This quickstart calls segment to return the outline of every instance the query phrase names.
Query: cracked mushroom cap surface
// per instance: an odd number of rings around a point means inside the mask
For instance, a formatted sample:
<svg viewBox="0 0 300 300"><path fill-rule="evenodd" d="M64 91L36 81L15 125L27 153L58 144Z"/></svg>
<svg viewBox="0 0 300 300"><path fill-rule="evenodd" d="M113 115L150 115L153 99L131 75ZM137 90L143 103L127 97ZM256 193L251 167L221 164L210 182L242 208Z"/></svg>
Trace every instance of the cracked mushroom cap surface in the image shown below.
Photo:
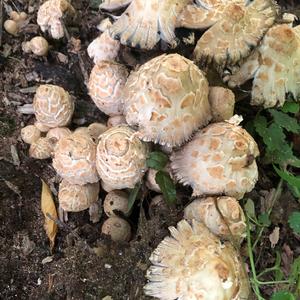
<svg viewBox="0 0 300 300"><path fill-rule="evenodd" d="M26 143L31 144L37 141L41 136L41 132L36 126L32 125L28 125L21 129L21 136L22 140Z"/></svg>
<svg viewBox="0 0 300 300"><path fill-rule="evenodd" d="M249 293L249 285L247 275L244 269L243 262L240 260L239 255L234 248L229 242L225 242L224 244L201 223L193 220L191 225L185 220L181 220L176 227L169 227L171 237L166 237L158 246L151 255L150 258L152 265L148 270L146 276L149 280L144 289L145 294L161 299L168 300L182 299L195 300L199 299L208 300L239 300L248 299Z"/></svg>
<svg viewBox="0 0 300 300"><path fill-rule="evenodd" d="M163 0L165 1L157 0L133 0L125 11L117 20L108 31L112 38L120 40L121 44L148 50L152 49L157 44L160 39L174 46L175 34L174 32L178 15L191 0Z"/></svg>
<svg viewBox="0 0 300 300"><path fill-rule="evenodd" d="M228 240L235 238L240 241L246 236L246 229L245 216L243 211L241 207L236 199L232 197L220 196L222 197L217 197L197 198L184 209L184 218L190 222L194 219L199 222L204 223L207 228L213 233L218 236Z"/></svg>
<svg viewBox="0 0 300 300"><path fill-rule="evenodd" d="M240 199L246 192L250 192L254 187L258 178L258 172L255 159L259 154L258 146L253 138L242 127L226 122L214 123L201 130L185 145L178 151L173 153L171 157L171 168L176 178L184 185L190 185L193 189L193 196L216 195L222 195L231 196Z"/></svg>
<svg viewBox="0 0 300 300"><path fill-rule="evenodd" d="M136 135L135 131L129 127L124 125L118 125L120 126L113 127L104 132L99 138L99 142L97 148L97 155L96 164L98 172L102 181L107 184L111 188L115 189L134 188L136 183L140 182L146 171L147 170L146 161L148 154L148 145L141 141Z"/></svg>
<svg viewBox="0 0 300 300"><path fill-rule="evenodd" d="M211 118L210 105L208 99L208 81L200 69L191 61L177 54L164 54L149 61L143 65L136 71L131 73L125 85L124 100L124 111L127 123L132 126L138 126L139 137L145 141L150 141L163 145L174 146L178 146L188 140L194 131L201 127L205 126Z"/></svg>
<svg viewBox="0 0 300 300"><path fill-rule="evenodd" d="M242 84L248 80L254 78L252 86L251 98L251 104L256 105L263 105L265 108L283 105L286 99L286 94L291 93L296 100L300 93L300 85L299 87L300 75L299 69L300 63L300 33L299 26L293 27L287 24L280 24L272 27L265 36L260 46L244 63L239 70L231 75L230 74L226 80L231 88Z"/></svg>
<svg viewBox="0 0 300 300"><path fill-rule="evenodd" d="M89 183L94 183L99 181L98 174L96 168L96 145L90 136L84 134L78 133L74 133L70 135L62 138L58 142L55 149L53 161L53 166L56 171L61 177L69 182L69 183L83 185Z"/></svg>
<svg viewBox="0 0 300 300"><path fill-rule="evenodd" d="M74 110L74 102L69 93L59 86L46 84L45 85L41 85L37 88L35 96L33 101L33 105L35 116L38 122L43 125L50 128L61 127L68 125L70 123Z"/></svg>
<svg viewBox="0 0 300 300"><path fill-rule="evenodd" d="M255 48L261 40L266 32L274 23L278 15L278 7L274 0L255 0L248 5L237 3L231 1L227 4L220 20L202 35L197 44L194 51L195 60L201 63L209 63L213 62L216 66L223 67L227 65L234 65L239 61L249 55L253 48Z"/></svg>
<svg viewBox="0 0 300 300"><path fill-rule="evenodd" d="M60 206L64 211L71 212L78 212L89 208L93 203L97 202L99 193L99 182L88 184L83 185L71 184L66 180L62 180L59 186L58 198Z"/></svg>
<svg viewBox="0 0 300 300"><path fill-rule="evenodd" d="M94 66L90 75L88 86L89 94L94 102L98 108L106 114L110 116L121 115L123 112L123 91L124 87L128 74L128 72L125 66L113 62L103 61L98 64Z"/></svg>
<svg viewBox="0 0 300 300"><path fill-rule="evenodd" d="M63 17L73 17L75 14L75 10L71 4L66 0L48 0L41 5L38 11L37 16L37 23L40 27L43 32L48 31L54 39L61 39L64 35L64 31L63 26L60 19Z"/></svg>
<svg viewBox="0 0 300 300"><path fill-rule="evenodd" d="M56 140L46 137L40 137L39 139L30 145L29 152L29 156L34 158L37 159L45 159L50 158L53 153L56 144Z"/></svg>

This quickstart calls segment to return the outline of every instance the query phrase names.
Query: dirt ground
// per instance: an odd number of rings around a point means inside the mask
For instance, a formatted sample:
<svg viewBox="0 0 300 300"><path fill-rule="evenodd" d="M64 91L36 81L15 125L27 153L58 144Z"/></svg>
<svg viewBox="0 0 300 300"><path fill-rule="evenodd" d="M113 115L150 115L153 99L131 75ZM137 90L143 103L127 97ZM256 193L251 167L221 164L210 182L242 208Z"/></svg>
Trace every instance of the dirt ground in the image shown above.
<svg viewBox="0 0 300 300"><path fill-rule="evenodd" d="M51 46L50 53L46 59L22 53L21 43L40 33L36 20L36 14L39 3L33 0L3 0L2 20L7 19L7 11L11 8L30 13L30 22L20 33L18 37L11 37L2 30L0 54L0 299L104 299L108 300L145 299L142 289L146 281L145 272L149 265L149 257L152 251L168 232L168 226L174 225L181 219L183 206L189 200L190 190L179 191L179 203L176 208L160 207L156 210L149 207L150 200L154 194L147 194L142 204L137 203L129 220L133 229L133 238L129 243L121 244L113 243L100 234L101 223L106 219L102 217L100 223L90 224L87 212L70 214L70 219L66 226L60 228L53 253L49 249L49 243L43 228L44 218L40 207L41 179L47 182L55 195L58 179L51 165L51 160L38 161L28 157L28 146L22 142L19 136L21 127L35 122L33 116L18 113L17 107L32 102L35 89L40 84L45 83L58 84L70 92L76 99L76 107L72 128L94 122L105 122L105 116L100 113L87 94L85 82L93 64L86 54L87 45L97 36L96 26L103 17L93 6L98 1L76 0L71 2L79 14L77 21L67 30L74 39L55 41L46 36ZM295 202L290 193L284 193L276 209L278 223L283 232L279 242L287 256L286 269L292 252L294 257L300 256L299 238L292 234L286 224L288 212L293 210ZM119 60L131 69L161 52L161 48L147 53L122 47ZM276 183L269 177L268 170L262 170L260 181L252 195L252 199L260 199L262 192L270 190ZM268 236L270 232L266 232L261 247L261 265L272 265L275 252L269 247ZM288 11L298 12L293 1L285 1L283 4ZM180 46L177 50L190 57L192 47ZM81 40L81 50L75 49L75 39ZM264 292L267 298L273 291L266 288ZM187 35L188 31L180 30L180 36ZM103 200L104 193L100 193Z"/></svg>

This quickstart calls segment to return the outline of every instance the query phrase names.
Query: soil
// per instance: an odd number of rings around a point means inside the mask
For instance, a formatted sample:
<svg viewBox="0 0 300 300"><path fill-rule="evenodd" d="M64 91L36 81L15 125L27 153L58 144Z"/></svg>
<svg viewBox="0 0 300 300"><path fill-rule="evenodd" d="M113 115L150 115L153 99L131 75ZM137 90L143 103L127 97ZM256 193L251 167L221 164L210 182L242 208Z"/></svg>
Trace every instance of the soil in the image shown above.
<svg viewBox="0 0 300 300"><path fill-rule="evenodd" d="M0 237L0 299L112 299L116 300L131 299L148 299L143 293L143 287L146 281L145 274L150 264L149 257L152 251L168 233L168 227L176 224L182 217L182 208L190 199L190 190L180 190L178 206L169 208L165 204L153 210L149 204L154 193L146 193L143 202L139 201L135 204L134 211L129 220L133 230L133 238L129 243L119 244L111 241L99 232L105 217L97 224L92 224L89 220L88 212L71 213L67 224L60 227L53 252L50 251L48 239L43 227L44 219L40 206L41 178L49 185L55 196L59 180L51 165L51 160L35 160L28 157L28 146L20 140L20 129L26 125L34 123L33 116L18 113L18 107L31 102L37 85L44 83L58 84L70 92L76 99L76 107L72 128L96 122L105 122L106 118L95 106L88 95L85 83L92 67L92 62L88 57L86 51L87 46L98 34L96 26L105 16L97 11L96 1L78 0L71 1L79 14L76 22L67 28L72 38L56 41L44 34L51 46L48 58L41 58L22 52L21 43L42 32L36 24L36 14L40 1L28 0L4 1L1 18L6 21L10 9L29 12L30 22L16 37L9 36L4 30L1 35L0 70ZM288 193L284 193L276 209L276 219L282 231L278 245L283 249L286 256L286 269L292 252L295 258L300 254L299 238L292 233L285 222L287 213L297 207L295 199ZM163 52L165 44L152 51L144 52L122 47L118 61L132 68ZM251 197L259 202L266 191L269 191L277 185L267 170L262 169L260 181ZM270 228L270 232L266 231L259 246L262 252L260 262L262 268L274 264L275 250L271 249L268 237L274 228ZM190 58L193 46L188 47L183 45L175 50ZM286 1L281 5L288 11L297 11L293 1ZM188 35L189 31L181 30L177 32L181 38ZM81 50L74 48L77 40L81 41ZM264 292L267 299L273 291L266 289ZM101 199L106 195L102 192Z"/></svg>

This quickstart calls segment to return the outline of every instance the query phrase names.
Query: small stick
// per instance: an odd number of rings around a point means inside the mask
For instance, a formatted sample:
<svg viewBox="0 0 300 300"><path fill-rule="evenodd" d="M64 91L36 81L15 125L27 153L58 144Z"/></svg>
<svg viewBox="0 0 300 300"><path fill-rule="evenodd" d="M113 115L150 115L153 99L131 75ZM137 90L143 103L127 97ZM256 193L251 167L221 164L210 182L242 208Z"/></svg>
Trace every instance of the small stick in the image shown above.
<svg viewBox="0 0 300 300"><path fill-rule="evenodd" d="M0 47L2 44L2 30L3 30L2 26L3 22L3 0L1 0L0 5Z"/></svg>

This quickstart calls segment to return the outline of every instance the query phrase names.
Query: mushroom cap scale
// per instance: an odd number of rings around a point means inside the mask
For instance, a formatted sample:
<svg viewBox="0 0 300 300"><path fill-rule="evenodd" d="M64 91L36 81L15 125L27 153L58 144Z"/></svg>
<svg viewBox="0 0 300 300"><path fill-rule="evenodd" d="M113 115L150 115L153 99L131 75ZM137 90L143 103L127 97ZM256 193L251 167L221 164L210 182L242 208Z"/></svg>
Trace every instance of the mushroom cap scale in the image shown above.
<svg viewBox="0 0 300 300"><path fill-rule="evenodd" d="M235 300L248 299L249 293L249 288L248 279L238 254L230 243L226 243L222 244L219 239L208 230L204 224L197 222L193 220L190 226L187 221L183 220L177 224L177 228L173 227L169 228L172 237L166 237L158 246L150 256L150 260L153 265L148 269L146 277L151 281L144 287L145 294L164 300L182 299L197 300L195 299L212 300Z"/></svg>
<svg viewBox="0 0 300 300"><path fill-rule="evenodd" d="M208 99L208 82L201 70L191 61L177 54L164 54L149 61L143 65L136 71L131 73L125 85L124 100L124 112L126 120L129 125L138 127L139 137L145 141L150 141L164 145L177 146L188 140L194 131L207 124L211 117L210 107Z"/></svg>
<svg viewBox="0 0 300 300"><path fill-rule="evenodd" d="M193 196L216 195L224 195L234 197L238 199L242 198L245 193L252 190L258 178L258 171L255 159L259 154L258 146L252 137L242 127L226 122L214 123L199 131L192 139L192 140L171 156L171 168L176 178L185 185L190 185L193 189Z"/></svg>

